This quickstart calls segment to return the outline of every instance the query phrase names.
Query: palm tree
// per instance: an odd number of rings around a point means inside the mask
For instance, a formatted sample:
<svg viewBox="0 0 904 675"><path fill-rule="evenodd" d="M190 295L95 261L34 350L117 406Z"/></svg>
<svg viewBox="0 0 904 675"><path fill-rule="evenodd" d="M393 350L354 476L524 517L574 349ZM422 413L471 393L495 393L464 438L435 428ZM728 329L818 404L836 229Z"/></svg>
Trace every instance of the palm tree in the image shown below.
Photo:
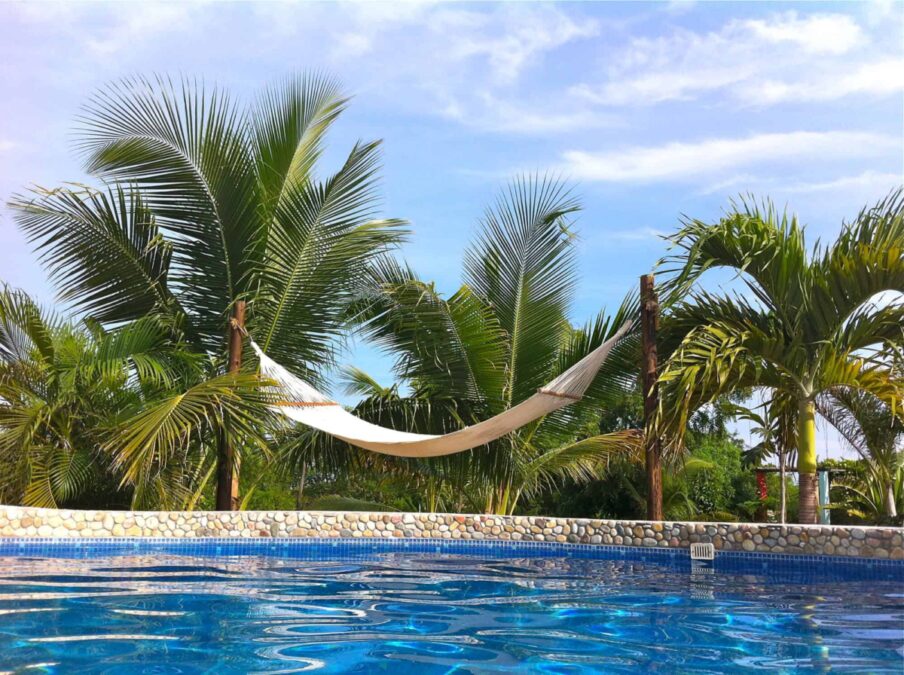
<svg viewBox="0 0 904 675"><path fill-rule="evenodd" d="M735 408L736 419L745 419L753 424L749 432L760 440L744 452L743 461L746 466L760 466L766 458L775 456L778 460L780 485L780 522L784 524L787 520L787 480L786 476L788 461L792 458L794 441L793 426L787 415L783 415L783 410L778 409L769 402L763 404L763 413L758 413L751 409L740 407Z"/></svg>
<svg viewBox="0 0 904 675"><path fill-rule="evenodd" d="M373 219L377 202L378 142L357 143L337 172L320 179L315 172L326 132L348 104L333 80L307 74L266 89L251 106L239 107L223 90L192 81L134 78L114 84L92 96L80 121L77 144L86 157L88 171L102 181L105 188L69 187L35 191L12 201L20 223L60 287L60 298L102 325L116 325L152 315L172 327L173 335L207 358L213 381L226 371L227 325L236 301L248 302L247 330L268 353L316 383L321 367L331 362L344 322L344 305L370 262L401 239L400 221ZM175 437L196 432L195 417L169 418L177 427L150 424L154 414L167 416L167 402L149 417L139 418L122 440L133 461L150 465ZM249 431L226 416L216 434L220 460L218 509L237 507L227 487L237 475L231 452L243 444Z"/></svg>
<svg viewBox="0 0 904 675"><path fill-rule="evenodd" d="M206 379L199 358L171 339L169 329L152 318L141 319L109 332L94 324L76 324L44 311L24 293L3 287L0 291L0 501L43 507L64 505L180 508L192 504L213 467L201 451L197 437L182 438L184 451L176 462L169 461L173 453L161 452L138 480L121 444L114 440L132 417L157 409L161 400L169 400L173 389L185 390L173 413L199 415L199 426L209 429L224 411L242 421L268 414L263 406L255 406L246 389L257 385L251 378Z"/></svg>
<svg viewBox="0 0 904 675"><path fill-rule="evenodd" d="M880 479L876 473L871 470L862 476L852 477L846 476L832 486L833 492L833 508L839 509L854 517L871 524L901 526L901 521L897 515L898 509L904 506L904 467L899 465L891 474L888 481Z"/></svg>
<svg viewBox="0 0 904 675"><path fill-rule="evenodd" d="M663 515L665 520L679 520L689 521L713 516L715 514L703 514L691 495L691 481L698 476L704 476L716 467L710 462L696 457L682 458L673 456L662 473ZM624 482L638 514L645 514L647 505L646 484L629 480ZM720 519L724 519L725 514L719 513Z"/></svg>
<svg viewBox="0 0 904 675"><path fill-rule="evenodd" d="M108 424L120 401L135 395L135 391L123 388L126 383L123 370L107 368L101 373L95 360L87 357L98 353L98 346L92 335L44 312L24 293L4 287L0 293L0 473L0 502L52 507L77 497L90 481L94 462L93 451L102 444L102 428Z"/></svg>
<svg viewBox="0 0 904 675"><path fill-rule="evenodd" d="M583 329L575 329L567 319L576 286L576 258L568 218L579 206L562 184L546 179L523 179L515 181L484 217L475 242L465 251L464 284L447 299L408 268L386 260L375 273L372 292L360 301L359 317L365 322L363 332L395 358L396 386L384 389L359 372L351 376L354 391L366 394L355 413L376 422L423 433L443 433L494 415L523 400L612 335L637 305L630 297L612 318L601 313ZM533 423L486 447L446 458L398 462L426 479L428 492L438 496L442 484L454 484L458 509L466 502L487 512L512 513L521 497L541 489L554 477L565 475L579 481L595 475L609 455L637 441L631 432L603 434L589 430L598 425L600 404L630 385L638 367L625 355L636 342L628 341L624 354L611 356L583 400Z"/></svg>
<svg viewBox="0 0 904 675"><path fill-rule="evenodd" d="M904 321L904 302L875 303L879 293L904 289L904 193L896 191L872 208L865 208L851 224L844 224L838 239L829 246L816 245L808 255L804 233L796 218L777 211L771 203L742 202L714 225L692 219L671 240L680 251L669 260L677 266L673 289L687 298L674 304L668 323L681 340L663 371L663 417L680 438L688 413L723 393L746 387L768 388L778 409L795 419L800 483L800 518L805 524L816 521L816 459L815 426L816 402L820 394L841 386L870 392L898 411L901 397L901 382L888 365L888 354L900 351ZM693 287L704 271L720 267L736 270L748 293L716 296Z"/></svg>
<svg viewBox="0 0 904 675"><path fill-rule="evenodd" d="M866 463L873 482L883 496L879 503L883 503L884 515L890 520L897 517L895 487L902 465L902 441L904 437L904 420L891 412L888 406L873 396L865 392L838 387L817 399L817 411L838 430L848 447L856 451Z"/></svg>

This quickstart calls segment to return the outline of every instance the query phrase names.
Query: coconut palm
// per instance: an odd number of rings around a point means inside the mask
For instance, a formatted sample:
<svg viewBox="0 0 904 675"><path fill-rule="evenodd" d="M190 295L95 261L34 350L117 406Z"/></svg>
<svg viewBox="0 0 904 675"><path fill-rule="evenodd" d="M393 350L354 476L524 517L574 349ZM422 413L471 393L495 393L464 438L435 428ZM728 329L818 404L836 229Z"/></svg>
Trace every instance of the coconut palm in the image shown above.
<svg viewBox="0 0 904 675"><path fill-rule="evenodd" d="M265 90L250 107L237 106L223 90L192 81L134 78L111 85L92 96L79 123L78 146L86 157L88 171L105 183L103 190L74 186L33 192L12 201L20 223L60 287L60 298L104 325L115 325L152 314L172 327L173 334L209 359L208 377L214 382L225 370L227 324L236 301L248 302L247 330L268 353L308 379L318 382L321 367L332 361L336 340L344 326L344 305L370 261L400 239L399 221L373 219L377 201L378 141L356 144L337 172L320 178L315 171L326 133L348 103L333 80L317 76L301 76ZM179 430L154 424L151 412L121 437L132 462L151 467L173 438L196 431L191 415L180 420ZM238 466L231 466L233 446L240 451L245 435L226 418L217 433L220 459L218 509L236 508L236 501L227 488Z"/></svg>
<svg viewBox="0 0 904 675"><path fill-rule="evenodd" d="M871 482L884 497L878 501L883 504L884 516L891 521L897 517L895 486L902 468L902 442L904 438L904 420L893 414L887 405L868 393L846 388L838 388L826 393L817 400L817 411L837 429L848 446L857 452L867 465Z"/></svg>
<svg viewBox="0 0 904 675"><path fill-rule="evenodd" d="M668 261L675 265L674 291L686 298L673 304L668 323L680 340L663 371L663 416L679 438L688 415L700 405L737 388L760 387L770 390L774 404L796 420L796 442L800 483L800 519L807 524L816 521L816 401L820 394L840 386L869 392L899 411L902 385L889 366L889 355L901 352L904 302L875 302L878 293L904 290L904 194L897 190L875 206L864 209L852 223L845 223L835 243L807 250L804 229L795 218L776 210L772 204L743 201L716 224L688 220L672 240L678 252ZM748 293L717 296L697 289L694 284L706 270L721 267L736 270Z"/></svg>
<svg viewBox="0 0 904 675"><path fill-rule="evenodd" d="M359 317L365 322L363 332L395 358L396 386L381 387L359 372L351 375L354 392L368 394L354 412L375 422L422 433L445 433L494 415L522 401L612 335L637 305L631 298L611 318L603 312L582 329L574 329L567 319L576 286L576 257L568 219L579 207L564 186L552 180L527 178L515 181L483 218L479 233L465 254L464 285L447 298L405 266L386 260L375 272L372 292L361 300ZM637 438L629 432L602 435L592 430L598 425L599 405L631 384L638 367L625 355L637 341L627 341L623 353L611 356L583 400L534 422L483 449L432 460L397 460L414 474L425 478L427 492L438 495L440 484L453 484L457 507L467 504L488 512L511 513L522 496L541 489L551 478L566 475L579 481L595 475L610 454L632 444Z"/></svg>

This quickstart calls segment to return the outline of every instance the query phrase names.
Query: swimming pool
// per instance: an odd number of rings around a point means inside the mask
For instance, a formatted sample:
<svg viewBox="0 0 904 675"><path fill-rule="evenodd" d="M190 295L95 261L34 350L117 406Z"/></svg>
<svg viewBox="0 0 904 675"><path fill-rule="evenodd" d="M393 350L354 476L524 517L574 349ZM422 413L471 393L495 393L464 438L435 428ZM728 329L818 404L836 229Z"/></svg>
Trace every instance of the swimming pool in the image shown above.
<svg viewBox="0 0 904 675"><path fill-rule="evenodd" d="M137 673L153 667L153 673L338 672L444 673L457 672L606 672L756 669L797 669L901 672L904 660L904 563L720 553L713 568L693 567L684 551L536 544L373 541L98 540L94 541L0 540L0 671Z"/></svg>

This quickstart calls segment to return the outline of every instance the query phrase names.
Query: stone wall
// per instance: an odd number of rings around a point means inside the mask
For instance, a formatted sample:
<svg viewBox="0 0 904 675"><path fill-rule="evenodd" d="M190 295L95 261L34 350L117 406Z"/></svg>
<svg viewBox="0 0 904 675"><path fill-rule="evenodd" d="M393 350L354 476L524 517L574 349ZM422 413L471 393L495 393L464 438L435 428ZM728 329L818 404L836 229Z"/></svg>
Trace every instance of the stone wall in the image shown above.
<svg viewBox="0 0 904 675"><path fill-rule="evenodd" d="M0 537L304 537L339 538L396 537L482 540L543 541L597 545L687 548L691 542L712 542L717 550L904 559L904 528L756 524L626 521L510 516L414 513L294 512L270 511L218 512L138 512L55 510L0 505Z"/></svg>

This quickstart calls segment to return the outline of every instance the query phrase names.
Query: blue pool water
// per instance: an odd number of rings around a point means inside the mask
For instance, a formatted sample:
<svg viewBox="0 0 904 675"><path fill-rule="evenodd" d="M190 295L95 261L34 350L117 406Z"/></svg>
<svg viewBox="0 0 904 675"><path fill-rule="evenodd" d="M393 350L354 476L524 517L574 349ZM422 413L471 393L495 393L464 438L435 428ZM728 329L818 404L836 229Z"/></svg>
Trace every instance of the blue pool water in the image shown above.
<svg viewBox="0 0 904 675"><path fill-rule="evenodd" d="M246 547L142 544L92 547L81 543L72 547L0 544L0 671L25 672L134 673L356 672L360 673L581 672L726 672L743 669L902 672L904 657L904 566L843 563L835 560L720 555L714 570L693 568L684 553L670 555L604 549L470 546L400 550L389 547L271 546Z"/></svg>

